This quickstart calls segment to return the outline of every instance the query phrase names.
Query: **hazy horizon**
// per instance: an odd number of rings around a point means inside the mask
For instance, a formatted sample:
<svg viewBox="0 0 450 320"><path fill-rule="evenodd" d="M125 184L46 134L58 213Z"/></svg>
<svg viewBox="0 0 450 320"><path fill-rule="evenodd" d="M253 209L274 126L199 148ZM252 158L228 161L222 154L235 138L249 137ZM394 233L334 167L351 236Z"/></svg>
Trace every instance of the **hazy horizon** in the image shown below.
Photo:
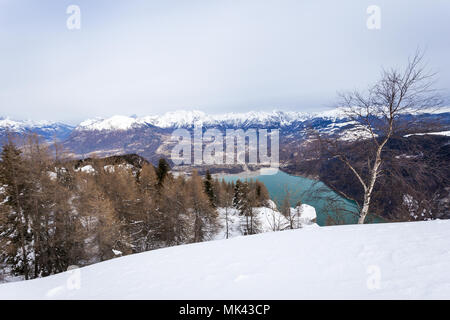
<svg viewBox="0 0 450 320"><path fill-rule="evenodd" d="M448 97L450 80L449 41L445 38L450 32L450 1L437 0L431 5L425 0L335 1L256 0L240 1L173 0L165 1L93 1L82 0L62 1L0 0L0 116L21 120L46 120L74 124L89 118L107 118L114 115L156 115L179 110L198 110L211 114L271 110L314 112L333 108L337 92L366 87L378 78L382 67L398 67L404 65L417 48L423 48L430 69L439 72L437 86ZM78 5L81 11L81 30L69 30L65 24L70 15L66 13L68 5ZM381 29L369 30L366 25L369 5L377 5L381 10Z"/></svg>

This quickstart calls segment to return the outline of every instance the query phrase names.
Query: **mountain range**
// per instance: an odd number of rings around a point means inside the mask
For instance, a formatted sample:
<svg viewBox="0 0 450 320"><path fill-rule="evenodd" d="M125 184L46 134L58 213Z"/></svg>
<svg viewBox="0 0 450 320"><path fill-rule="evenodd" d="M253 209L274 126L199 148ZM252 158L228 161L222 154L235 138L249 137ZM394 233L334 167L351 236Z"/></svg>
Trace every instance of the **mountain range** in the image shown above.
<svg viewBox="0 0 450 320"><path fill-rule="evenodd" d="M234 129L263 128L268 129L280 129L280 145L287 145L293 141L301 141L304 137L306 128L311 127L321 132L339 135L343 138L350 139L354 136L359 134L358 125L348 119L340 108L326 111L313 113L286 111L261 112L257 111L242 113L228 113L212 115L199 111L185 111L169 112L165 114L141 117L117 115L106 119L98 118L85 120L78 125L74 126L58 122L40 121L17 121L6 118L0 118L0 144L4 143L8 134L19 136L29 133L36 133L46 141L51 142L56 140L69 150L75 158L84 158L95 154L99 156L107 156L134 153L140 155L155 163L160 157L169 157L172 144L171 135L173 130L179 128L191 129L197 126L203 126L203 128ZM446 107L437 112L425 110L419 114L403 114L404 117L440 118L444 130L450 130L450 108Z"/></svg>

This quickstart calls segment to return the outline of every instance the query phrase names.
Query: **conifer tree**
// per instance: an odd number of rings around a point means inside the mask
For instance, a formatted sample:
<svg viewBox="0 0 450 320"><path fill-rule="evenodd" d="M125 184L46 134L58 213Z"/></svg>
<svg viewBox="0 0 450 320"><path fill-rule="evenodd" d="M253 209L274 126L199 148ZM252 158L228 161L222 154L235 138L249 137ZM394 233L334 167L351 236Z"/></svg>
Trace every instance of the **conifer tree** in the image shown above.
<svg viewBox="0 0 450 320"><path fill-rule="evenodd" d="M170 170L170 167L166 159L162 158L159 161L157 171L156 169L157 179L157 183L158 187L161 187L163 184Z"/></svg>
<svg viewBox="0 0 450 320"><path fill-rule="evenodd" d="M25 198L28 186L27 181L28 173L20 151L14 144L10 138L9 141L2 148L0 167L0 179L3 190L2 195L2 224L0 227L0 234L3 239L7 239L3 252L4 260L11 268L14 274L19 275L23 275L26 280L30 278L30 274L33 266L32 261L33 251L31 234L29 232L31 228L28 213L25 209Z"/></svg>
<svg viewBox="0 0 450 320"><path fill-rule="evenodd" d="M190 201L193 214L193 242L199 242L204 241L210 238L212 234L214 234L218 228L217 213L211 205L207 196L204 191L202 181L197 172L198 171L194 171L190 180L188 188L190 197Z"/></svg>
<svg viewBox="0 0 450 320"><path fill-rule="evenodd" d="M241 180L238 179L234 187L234 191L233 204L236 209L239 209L244 196L242 192L242 184Z"/></svg>
<svg viewBox="0 0 450 320"><path fill-rule="evenodd" d="M213 180L209 170L207 170L206 173L205 177L204 186L205 192L208 197L210 202L213 207L216 207L216 201L217 201L215 193L213 186Z"/></svg>

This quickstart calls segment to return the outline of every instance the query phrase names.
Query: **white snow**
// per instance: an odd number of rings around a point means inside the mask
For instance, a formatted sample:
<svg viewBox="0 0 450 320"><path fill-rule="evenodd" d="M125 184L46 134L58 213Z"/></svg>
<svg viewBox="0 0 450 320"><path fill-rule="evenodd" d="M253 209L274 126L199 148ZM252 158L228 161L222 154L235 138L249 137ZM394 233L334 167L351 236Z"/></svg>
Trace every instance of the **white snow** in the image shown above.
<svg viewBox="0 0 450 320"><path fill-rule="evenodd" d="M239 215L239 210L231 207L229 208L218 208L219 220L222 225L222 227L214 237L215 240L227 239L227 218L228 220L228 238L232 238L240 236L243 236L245 228L245 217ZM260 224L259 228L261 233L280 230L287 226L288 223L285 217L279 212L270 208L263 207L253 208L255 218Z"/></svg>
<svg viewBox="0 0 450 320"><path fill-rule="evenodd" d="M314 220L317 218L316 212L315 208L307 204L302 204L302 205L295 208L291 208L291 214L294 215L298 213L300 213L300 218L302 223L309 224Z"/></svg>
<svg viewBox="0 0 450 320"><path fill-rule="evenodd" d="M303 121L315 118L321 118L330 120L334 122L346 118L346 114L343 108L337 108L328 110L316 112L283 111L275 110L270 112L258 111L253 111L241 113L236 113L208 114L202 111L196 110L180 110L159 115L151 115L143 117L116 115L106 119L102 118L89 119L82 122L77 126L75 130L80 131L94 131L125 130L150 125L162 128L176 128L199 125L207 126L222 125L238 126L267 125L274 123L282 127L290 125L296 121ZM42 121L17 121L6 118L0 118L0 128L7 128L12 131L20 132L26 129L35 128L39 128L45 130L55 130L56 127L61 126L71 127L56 122ZM424 109L419 112L413 111L414 114L440 114L450 112L450 106L438 109ZM337 128L341 126L354 123L350 122L346 122L341 124L332 124L332 128Z"/></svg>
<svg viewBox="0 0 450 320"><path fill-rule="evenodd" d="M4 119L1 119L0 122L0 128L7 128L10 130L19 131L23 130L24 126L25 125L21 122L15 121L8 118Z"/></svg>
<svg viewBox="0 0 450 320"><path fill-rule="evenodd" d="M50 178L50 179L55 180L57 179L57 174L56 172L48 171L47 172L47 173Z"/></svg>
<svg viewBox="0 0 450 320"><path fill-rule="evenodd" d="M350 299L450 299L450 221L436 221L323 227L311 226L296 230L269 233L167 248L119 258L42 279L4 284L0 285L0 299L314 299Z"/></svg>
<svg viewBox="0 0 450 320"><path fill-rule="evenodd" d="M95 169L91 166L93 165L87 165L85 166L84 166L75 170L75 171L79 171L87 173L94 173L95 171Z"/></svg>
<svg viewBox="0 0 450 320"><path fill-rule="evenodd" d="M296 121L307 120L315 117L319 117L336 120L346 116L339 108L327 111L312 113L288 111L286 112L277 110L270 112L254 111L243 113L228 113L212 115L196 110L191 111L183 110L172 112L168 112L162 115L153 115L140 118L136 117L116 116L106 119L99 118L87 120L81 123L76 129L80 131L89 130L97 131L108 130L127 130L136 127L150 125L162 128L177 128L191 126L212 126L222 124L235 126L256 125L266 125L272 123L276 123L286 127Z"/></svg>
<svg viewBox="0 0 450 320"><path fill-rule="evenodd" d="M339 128L351 125L356 125L359 123L356 121L346 121L344 122L336 123L334 122L328 125L328 127L333 128Z"/></svg>
<svg viewBox="0 0 450 320"><path fill-rule="evenodd" d="M57 122L47 121L41 121L23 120L17 121L11 119L7 117L5 118L0 118L0 129L5 129L9 130L13 132L22 132L28 129L30 130L39 128L44 131L49 131L51 132L55 130L59 127L65 127L69 130L74 128L68 125Z"/></svg>
<svg viewBox="0 0 450 320"><path fill-rule="evenodd" d="M349 141L354 141L360 139L368 139L372 138L372 135L368 128L362 125L355 125L354 127L346 130L340 134L339 138L340 140ZM376 137L379 135L375 134L373 135Z"/></svg>
<svg viewBox="0 0 450 320"><path fill-rule="evenodd" d="M117 116L119 115L106 119L90 119L83 122L77 127L77 130L96 130L100 131L105 130L127 130L131 128L135 124L136 120L135 118L123 116Z"/></svg>
<svg viewBox="0 0 450 320"><path fill-rule="evenodd" d="M269 202L268 207L260 207L254 208L254 218L259 224L258 228L260 233L277 231L289 229L290 224L287 218L277 210L275 203L271 199ZM245 216L239 215L239 210L231 207L229 208L218 208L219 220L222 226L218 233L214 237L215 240L227 239L227 218L228 220L228 239L244 235L245 227ZM298 221L298 225L293 226L296 228L300 228L305 225L311 225L316 217L316 212L314 207L306 204L303 204L296 208L291 208L292 216L295 216L296 212L300 214Z"/></svg>
<svg viewBox="0 0 450 320"><path fill-rule="evenodd" d="M115 256L121 256L122 254L122 252L121 251L112 249L113 252Z"/></svg>
<svg viewBox="0 0 450 320"><path fill-rule="evenodd" d="M450 131L440 131L442 132L438 132L422 133L418 133L405 135L404 137L408 137L416 135L420 136L427 135L437 135L450 136Z"/></svg>

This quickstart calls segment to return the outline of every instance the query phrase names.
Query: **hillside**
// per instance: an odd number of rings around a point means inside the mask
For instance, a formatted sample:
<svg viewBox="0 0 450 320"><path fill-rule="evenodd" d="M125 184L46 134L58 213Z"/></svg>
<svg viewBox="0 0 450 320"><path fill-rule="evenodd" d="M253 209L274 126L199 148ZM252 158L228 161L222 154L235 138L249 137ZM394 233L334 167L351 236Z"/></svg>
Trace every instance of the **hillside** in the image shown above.
<svg viewBox="0 0 450 320"><path fill-rule="evenodd" d="M292 231L277 232L167 248L120 258L82 268L80 272L80 288L69 290L67 284L73 274L64 273L42 279L0 285L0 299L113 299L117 298L132 299L292 299L333 298L378 299L391 298L422 299L450 297L450 242L450 221L436 221L370 225L354 225L319 228L312 226Z"/></svg>
<svg viewBox="0 0 450 320"><path fill-rule="evenodd" d="M417 134L404 137L393 137L386 145L384 152L385 160L382 174L377 181L372 198L371 212L392 221L422 220L431 218L446 219L450 218L450 172L447 167L450 157L450 137L443 132L437 134ZM312 160L305 160L316 151L312 148L311 151L298 152L298 157L290 159L290 163L282 169L291 174L298 174L316 177L332 189L340 191L351 199L356 199L361 205L363 197L363 192L357 180L349 169L339 160L332 157L322 156ZM351 155L353 162L362 173L367 162L367 144L364 140L344 147L345 153ZM412 204L407 198L414 200Z"/></svg>

